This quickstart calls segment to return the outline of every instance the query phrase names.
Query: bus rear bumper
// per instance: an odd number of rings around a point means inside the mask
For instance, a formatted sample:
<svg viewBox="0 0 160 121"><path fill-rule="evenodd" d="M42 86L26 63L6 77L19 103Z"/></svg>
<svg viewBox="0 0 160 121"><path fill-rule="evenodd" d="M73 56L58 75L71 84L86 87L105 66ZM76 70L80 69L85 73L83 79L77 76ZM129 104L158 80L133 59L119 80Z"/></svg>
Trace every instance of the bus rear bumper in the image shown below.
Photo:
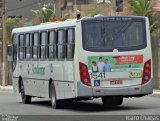
<svg viewBox="0 0 160 121"><path fill-rule="evenodd" d="M123 87L113 88L109 87L104 88L100 87L90 87L83 85L80 81L78 82L77 83L78 94L77 97L93 97L110 96L114 96L119 95L129 97L135 97L140 95L144 96L142 95L152 94L153 92L153 80L152 78L149 82L143 85L138 85L127 87Z"/></svg>

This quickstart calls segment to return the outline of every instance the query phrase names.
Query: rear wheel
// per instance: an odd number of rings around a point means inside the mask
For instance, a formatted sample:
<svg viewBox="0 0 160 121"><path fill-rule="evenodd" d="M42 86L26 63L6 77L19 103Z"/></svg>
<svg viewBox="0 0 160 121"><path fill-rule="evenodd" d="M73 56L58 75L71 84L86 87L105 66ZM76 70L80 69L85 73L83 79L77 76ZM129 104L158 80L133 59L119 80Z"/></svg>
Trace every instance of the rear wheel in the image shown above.
<svg viewBox="0 0 160 121"><path fill-rule="evenodd" d="M102 101L104 105L108 107L111 106L122 105L123 101L123 97L121 96L105 96L107 97L102 97Z"/></svg>
<svg viewBox="0 0 160 121"><path fill-rule="evenodd" d="M20 90L21 94L21 97L23 104L30 104L31 102L31 96L26 95L25 92L23 81L21 83L21 92Z"/></svg>
<svg viewBox="0 0 160 121"><path fill-rule="evenodd" d="M53 109L57 109L59 105L59 101L57 100L55 88L53 80L50 86L50 95L51 101L51 105Z"/></svg>

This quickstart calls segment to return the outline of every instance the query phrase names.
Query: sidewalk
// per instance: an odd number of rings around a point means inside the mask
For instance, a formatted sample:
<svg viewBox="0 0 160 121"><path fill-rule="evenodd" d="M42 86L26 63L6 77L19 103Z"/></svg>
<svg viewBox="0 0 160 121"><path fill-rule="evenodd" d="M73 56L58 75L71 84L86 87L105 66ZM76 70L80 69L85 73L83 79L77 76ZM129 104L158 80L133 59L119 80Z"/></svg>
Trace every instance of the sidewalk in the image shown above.
<svg viewBox="0 0 160 121"><path fill-rule="evenodd" d="M153 94L154 95L160 95L160 89L154 89Z"/></svg>
<svg viewBox="0 0 160 121"><path fill-rule="evenodd" d="M0 91L13 91L13 86L11 85L7 85L9 86L0 86ZM154 95L160 95L160 89L154 89L153 94Z"/></svg>
<svg viewBox="0 0 160 121"><path fill-rule="evenodd" d="M13 91L13 86L11 85L7 85L9 86L0 86L0 91Z"/></svg>

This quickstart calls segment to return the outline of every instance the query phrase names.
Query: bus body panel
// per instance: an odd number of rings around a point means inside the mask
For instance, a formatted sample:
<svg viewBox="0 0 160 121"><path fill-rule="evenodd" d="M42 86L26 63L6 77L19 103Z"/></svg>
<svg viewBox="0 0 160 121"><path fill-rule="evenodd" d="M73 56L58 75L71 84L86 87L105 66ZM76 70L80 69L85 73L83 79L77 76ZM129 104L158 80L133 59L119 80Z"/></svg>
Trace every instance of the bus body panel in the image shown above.
<svg viewBox="0 0 160 121"><path fill-rule="evenodd" d="M146 62L149 60L151 60L151 77L149 81L146 84L142 85L142 77L136 78L130 78L129 75L129 71L111 72L105 73L106 77L104 80L98 79L91 79L92 86L91 87L84 85L80 80L80 76L77 82L77 96L80 97L88 97L86 96L93 97L105 96L118 95L129 96L144 95L153 93L153 72L152 67L153 69L152 60L151 45L150 38L149 23L148 18L145 18L146 32L146 38L147 46L144 48L139 50L133 51L126 51L121 52L117 51L109 52L93 52L84 50L83 47L82 40L78 42L79 46L79 62L86 64L88 66L89 61L88 60L89 57L104 57L102 56L114 57L119 56L117 57L131 56L135 56L142 55L143 57L143 62L141 65L142 67L138 70L142 70L140 71L143 72L144 64ZM95 86L94 84L94 80L100 80L100 84L101 83L99 86ZM120 80L120 83L116 84L116 83L111 84L112 79L114 81ZM78 37L81 37L78 39L82 39L82 34ZM78 26L83 26L79 24Z"/></svg>
<svg viewBox="0 0 160 121"><path fill-rule="evenodd" d="M18 66L21 68L19 72L20 73L15 74L15 76L17 75L21 76L23 80L25 87L25 91L27 95L29 95L41 97L49 97L49 80L52 79L54 80L56 90L57 96L58 99L69 98L73 98L75 97L74 88L73 68L73 62L71 61L66 62L64 61L60 62L48 61L44 61L36 63L29 61L31 62L19 62ZM17 77L13 79L13 81L14 87L16 91L14 92L18 92L18 80L19 80L18 76ZM17 86L15 86L16 84Z"/></svg>
<svg viewBox="0 0 160 121"><path fill-rule="evenodd" d="M102 83L101 87L111 87L128 86L137 85L141 84L142 79L140 78L129 78L129 71L126 71L122 72L111 72L105 73L106 77ZM98 57L96 56L101 57L102 57L106 55L108 56L117 55L115 56L120 56L124 57L123 56L137 55L137 53L141 55L145 55L143 59L144 59L143 63L143 67L145 62L151 59L151 57L147 48L145 49L134 52L130 52L129 55L128 54L128 52L122 52L114 53L110 52L106 53L108 54L104 53L99 54L90 52L82 51L81 52L79 55L80 55L79 62L81 62L87 64L88 62L88 57L94 57L92 56ZM118 85L117 83L117 85L113 85L109 84L109 79L110 81L113 80L117 80L119 79L123 79L123 84ZM93 80L92 78L92 86L94 82L93 83L94 78ZM143 68L139 69L142 71L143 71ZM153 77L153 75L151 72L151 77ZM86 55L87 53L87 57Z"/></svg>
<svg viewBox="0 0 160 121"><path fill-rule="evenodd" d="M56 59L48 60L49 59L41 60L22 60L22 61L18 59L15 70L13 72L13 78L12 80L14 88L14 92L18 93L20 92L19 88L20 84L20 78L21 76L23 83L24 81L25 93L28 95L40 97L49 97L49 81L51 78L54 82L56 90L57 99L74 98L76 94L75 90L74 75L74 61L72 60L67 61L61 60L54 60ZM22 28L14 29L13 31L13 35L16 34L32 33L35 31L39 31L37 32L43 31L47 31L57 30L57 28L61 30L65 28L71 28L75 28L75 19L73 23L73 21L62 22L62 27L58 22L56 23L52 23L31 27ZM69 27L68 27L68 23L70 24ZM17 58L18 58L18 54L17 53Z"/></svg>
<svg viewBox="0 0 160 121"><path fill-rule="evenodd" d="M20 92L19 89L19 84L18 80L20 79L13 77L12 78L13 91L18 94Z"/></svg>
<svg viewBox="0 0 160 121"><path fill-rule="evenodd" d="M29 95L39 97L49 97L49 82L51 78L54 82L56 93L57 99L68 99L82 97L98 97L107 96L120 95L126 97L133 97L141 95L145 95L149 94L153 92L153 79L152 81L153 75L153 71L151 67L151 79L146 83L147 84L142 85L142 78L129 78L129 74L132 69L130 69L123 71L112 72L104 73L106 77L102 80L98 78L96 79L91 79L91 86L87 86L82 83L80 77L80 71L79 64L80 62L86 64L89 69L89 58L93 57L102 57L106 56L111 58L120 57L138 56L142 56L143 60L142 66L137 69L143 71L143 67L146 61L151 60L151 66L153 68L152 61L151 45L150 40L149 23L147 18L145 18L146 32L146 36L147 47L135 51L123 51L101 52L96 52L88 51L83 48L82 28L82 24L81 20L77 20L74 24L71 21L69 24L65 23L57 24L54 26L48 25L41 27L41 26L33 28L38 31L43 30L41 31L47 30L68 27L66 26L71 25L75 27L75 47L74 56L73 60L67 61L69 60L55 60L57 59L49 60L33 60L29 61L25 60L23 61L17 60L17 64L15 69L13 73L13 79L12 77L14 91L18 93L19 91L19 77L21 77L24 82L25 90L26 94ZM94 80L100 80L100 85L95 87ZM14 29L14 33L25 32L21 29L15 30ZM111 83L111 81L116 81L119 80L123 83ZM30 32L32 30L28 28L26 32Z"/></svg>
<svg viewBox="0 0 160 121"><path fill-rule="evenodd" d="M109 88L98 88L88 87L84 85L80 82L77 83L78 89L78 97L94 97L109 96L118 96L120 95L126 97L133 97L146 95L148 94L152 94L153 92L153 79L151 79L147 84L143 85L131 86L127 87Z"/></svg>

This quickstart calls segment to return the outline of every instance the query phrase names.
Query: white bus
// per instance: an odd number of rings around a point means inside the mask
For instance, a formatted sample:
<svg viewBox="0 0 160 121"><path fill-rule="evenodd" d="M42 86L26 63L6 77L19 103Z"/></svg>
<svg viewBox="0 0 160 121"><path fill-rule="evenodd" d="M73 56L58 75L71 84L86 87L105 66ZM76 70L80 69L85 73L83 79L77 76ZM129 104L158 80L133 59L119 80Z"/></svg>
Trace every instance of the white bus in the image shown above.
<svg viewBox="0 0 160 121"><path fill-rule="evenodd" d="M10 47L14 51L9 55L13 58L12 62L13 76L12 80L13 82L14 91L21 94L23 104L31 103L31 97L45 97L51 99L52 108L58 108L58 106L61 101L72 100L87 100L97 98L102 98L102 101L105 106L121 105L123 101L123 98L132 97L140 97L153 93L153 87L152 85L153 81L151 45L149 26L149 22L147 17L126 16L112 17L98 16L100 17L88 18L84 18L77 20L68 20L61 22L48 23L35 26L14 29L12 36L12 44Z"/></svg>

